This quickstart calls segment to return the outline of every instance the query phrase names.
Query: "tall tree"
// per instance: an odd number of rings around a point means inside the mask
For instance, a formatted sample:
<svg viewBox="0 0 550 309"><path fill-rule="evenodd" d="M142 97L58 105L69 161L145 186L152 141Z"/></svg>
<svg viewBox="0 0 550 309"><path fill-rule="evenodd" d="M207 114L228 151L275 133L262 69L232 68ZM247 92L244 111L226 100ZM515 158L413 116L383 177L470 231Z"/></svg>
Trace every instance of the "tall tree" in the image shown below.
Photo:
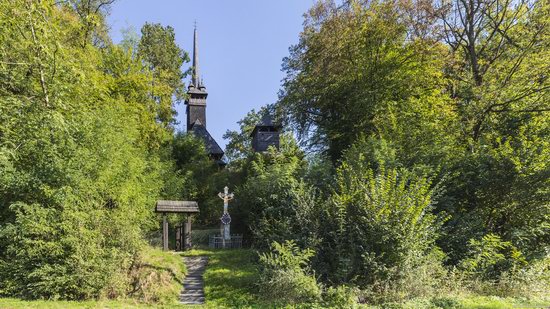
<svg viewBox="0 0 550 309"><path fill-rule="evenodd" d="M146 23L141 30L141 39L138 45L138 55L146 64L153 74L150 95L157 104L157 119L167 127L175 122L174 116L176 112L174 108L174 103L179 103L184 99L185 91L183 79L186 75L181 68L184 62L189 61L188 54L179 47L176 43L174 29L169 26L165 27L159 24Z"/></svg>
<svg viewBox="0 0 550 309"><path fill-rule="evenodd" d="M549 23L548 19L549 7L546 1L516 0L455 0L441 3L438 12L443 28L443 38L449 47L453 60L446 70L453 82L451 92L456 101L465 127L466 140L473 149L485 131L490 134L494 124L503 120L511 114L515 115L528 113L535 114L550 112L549 97L550 84L547 73L550 68L548 50Z"/></svg>
<svg viewBox="0 0 550 309"><path fill-rule="evenodd" d="M496 233L528 253L529 258L544 255L550 240L550 227L547 223L550 216L549 192L550 167L547 162L550 156L548 138L550 130L550 84L547 73L550 69L549 46L549 17L550 7L547 1L456 0L440 3L437 12L441 22L443 39L448 47L450 60L444 69L449 81L448 91L456 107L460 121L460 142L456 152L458 159L448 186L446 209L454 216L447 226L449 236L442 244L454 259L462 254L462 249L470 238L479 238L488 233Z"/></svg>
<svg viewBox="0 0 550 309"><path fill-rule="evenodd" d="M163 185L161 159L157 148L169 132L156 119L155 103L149 96L151 73L142 63L118 47L109 44L99 47L90 40L84 40L86 25L74 11L51 0L34 1L17 0L0 2L0 294L28 298L57 298L80 299L109 295L113 297L125 296L129 289L129 269L137 260L144 243L144 234L156 225L152 215L152 206Z"/></svg>
<svg viewBox="0 0 550 309"><path fill-rule="evenodd" d="M81 37L81 46L85 46L91 42L96 46L104 47L110 44L111 40L108 34L108 27L105 20L110 10L111 5L116 1L114 0L62 0L57 2L58 5L68 8L74 11L80 20L81 29L80 29L79 34Z"/></svg>
<svg viewBox="0 0 550 309"><path fill-rule="evenodd" d="M441 73L442 59L441 46L435 42L419 37L412 39L408 36L409 23L398 7L389 2L348 1L338 7L331 1L319 1L307 14L304 28L298 44L292 47L290 56L284 60L283 68L287 74L280 97L280 106L284 109L302 137L310 138L307 145L326 150L334 161L338 160L342 152L362 135L394 139L402 157L407 164L432 161L432 156L441 156L435 149L443 151L448 147L444 127L454 125L453 113L440 89L443 81ZM416 158L411 154L419 154Z"/></svg>

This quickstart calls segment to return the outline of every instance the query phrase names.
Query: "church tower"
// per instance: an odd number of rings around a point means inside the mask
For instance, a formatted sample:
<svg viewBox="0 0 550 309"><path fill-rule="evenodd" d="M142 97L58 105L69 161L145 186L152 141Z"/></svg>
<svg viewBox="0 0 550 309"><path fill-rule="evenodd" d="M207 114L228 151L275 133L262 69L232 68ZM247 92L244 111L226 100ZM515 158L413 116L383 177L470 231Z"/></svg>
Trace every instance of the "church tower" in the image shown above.
<svg viewBox="0 0 550 309"><path fill-rule="evenodd" d="M194 32L193 55L193 62L192 79L188 89L188 100L186 100L187 126L187 130L190 131L194 123L198 121L204 126L206 127L206 99L208 95L206 88L203 84L199 74L198 49L198 39L197 30L195 27Z"/></svg>
<svg viewBox="0 0 550 309"><path fill-rule="evenodd" d="M198 39L197 30L195 26L194 32L193 55L193 61L192 78L187 91L188 99L185 101L187 117L187 131L192 132L199 138L203 140L210 157L218 162L219 165L226 165L222 160L224 152L207 130L206 125L206 101L208 94L199 73L198 48Z"/></svg>

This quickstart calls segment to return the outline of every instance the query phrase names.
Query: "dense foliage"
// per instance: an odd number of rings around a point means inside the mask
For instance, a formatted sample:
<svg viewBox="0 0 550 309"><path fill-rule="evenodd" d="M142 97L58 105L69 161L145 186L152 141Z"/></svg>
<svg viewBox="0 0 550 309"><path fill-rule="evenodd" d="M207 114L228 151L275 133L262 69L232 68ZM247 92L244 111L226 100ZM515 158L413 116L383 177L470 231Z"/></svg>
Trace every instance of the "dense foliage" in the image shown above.
<svg viewBox="0 0 550 309"><path fill-rule="evenodd" d="M439 223L431 211L433 207L433 190L429 181L425 178L412 175L406 170L386 169L382 166L378 173L356 163L361 158L350 158L337 169L337 190L323 208L323 241L319 247L320 263L326 267L324 273L332 282L347 282L354 281L359 285L376 284L386 284L398 281L416 279L426 285L430 284L424 279L419 274L437 270L437 260L435 265L428 264L438 259L438 252L434 248Z"/></svg>
<svg viewBox="0 0 550 309"><path fill-rule="evenodd" d="M350 0L339 4L329 0L316 2L305 16L304 29L282 66L286 74L278 103L264 110L277 116L293 129L308 154L271 151L251 156L247 137L258 114L252 113L241 121L241 133L228 132L235 159L228 167L241 171L236 204L247 211L244 222L256 247L265 250L270 242L294 241L301 248L314 250L311 265L323 282L330 285L349 284L361 287L364 299L375 302L396 301L464 288L481 293L519 296L540 295L540 283L548 284L550 221L549 110L549 5L543 1L405 1L399 2Z"/></svg>
<svg viewBox="0 0 550 309"><path fill-rule="evenodd" d="M273 149L267 156L257 155L251 163L251 170L245 183L239 187L236 193L238 198L235 204L234 215L248 228L244 232L251 238L257 248L268 248L273 241L282 242L289 239L293 239L303 246L310 246L317 242L315 233L318 223L315 216L317 206L314 190L303 181L298 179L301 167L305 162L296 156L291 156L279 153Z"/></svg>
<svg viewBox="0 0 550 309"><path fill-rule="evenodd" d="M445 226L446 238L440 243L455 263L464 256L464 248L470 239L493 233L511 241L532 258L548 254L549 183L548 148L549 120L548 43L548 4L543 1L499 2L480 0L471 2L405 2L395 5L390 2L347 1L339 7L331 1L320 1L308 13L300 40L283 64L287 73L279 105L305 140L306 145L325 151L334 162L356 141L365 138L380 150L364 153L372 163L377 161L371 154L381 154L395 166L430 172L439 179L445 179L446 192L436 207L437 212L445 211L452 216Z"/></svg>
<svg viewBox="0 0 550 309"><path fill-rule="evenodd" d="M433 297L443 293L468 293L549 299L550 269L550 90L548 75L550 68L550 4L543 0L406 1L320 0L305 14L304 30L283 63L284 79L278 102L248 113L239 123L239 130L226 132L228 166L223 170L210 159L203 143L191 134L174 132L175 104L185 99L182 66L189 57L175 42L174 28L146 22L140 33L127 29L119 46L110 42L104 17L112 0L28 1L0 1L0 297L83 299L132 295L152 302L165 297L155 289L157 276L168 286L168 271L146 270L144 244L158 235L158 219L152 212L156 198L197 200L202 210L196 223L217 229L221 206L217 193L227 184L236 194L230 205L233 232L245 234L245 243L260 251L257 279L252 251L211 254L213 260L205 278L213 294L238 307L260 301L349 308L358 300L369 303L408 302L428 298L426 307L458 307L450 299ZM283 124L279 148L260 153L253 152L250 133L261 118L268 114ZM247 292L229 297L222 290L228 265L239 264L239 252L243 254L244 270L233 277L242 276ZM169 220L177 224L183 219L175 214ZM261 298L251 292L256 284Z"/></svg>
<svg viewBox="0 0 550 309"><path fill-rule="evenodd" d="M310 272L309 265L309 261L314 254L311 249L302 250L292 241L287 241L284 243L273 242L271 246L272 252L264 253L259 256L261 269L260 274L260 287L262 290L262 295L274 303L309 303L317 301L320 297L321 292L314 276Z"/></svg>
<svg viewBox="0 0 550 309"><path fill-rule="evenodd" d="M164 184L162 176L170 164L161 150L171 140L172 130L169 124L172 118L165 105L172 107L171 95L182 87L172 79L155 80L155 76L162 66L156 63L148 64L151 52L143 47L153 44L144 39L140 43L139 56L112 44L105 35L104 11L109 1L60 1L2 1L0 8L0 294L31 298L56 298L77 299L125 296L131 289L130 268L137 263L144 244L144 234L157 226L152 210L156 199L162 194ZM157 87L164 88L170 102L164 102L151 92L154 79ZM181 81L182 74L179 68L186 56L180 51L177 55L177 79ZM171 34L164 47L178 50Z"/></svg>

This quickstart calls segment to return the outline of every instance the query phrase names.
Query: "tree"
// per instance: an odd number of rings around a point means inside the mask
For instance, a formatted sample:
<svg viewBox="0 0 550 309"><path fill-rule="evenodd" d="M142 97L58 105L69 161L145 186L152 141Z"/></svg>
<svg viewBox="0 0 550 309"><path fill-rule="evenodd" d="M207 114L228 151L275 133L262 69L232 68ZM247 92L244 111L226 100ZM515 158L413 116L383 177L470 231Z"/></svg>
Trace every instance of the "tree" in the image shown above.
<svg viewBox="0 0 550 309"><path fill-rule="evenodd" d="M171 151L169 157L173 162L173 167L167 171L166 178L170 180L163 193L164 198L191 200L195 200L199 203L201 212L198 217L198 223L205 226L211 226L219 221L220 211L219 200L217 193L227 185L228 179L228 173L224 170L219 168L215 161L209 158L204 142L192 133L186 133L178 132L170 145Z"/></svg>
<svg viewBox="0 0 550 309"><path fill-rule="evenodd" d="M461 126L457 151L457 163L451 170L448 186L447 199L441 206L453 215L446 228L449 237L442 243L455 261L463 256L463 249L470 239L478 239L487 234L493 233L514 244L521 250L529 252L528 257L541 256L549 241L550 230L545 222L550 215L548 183L550 169L546 162L549 154L547 138L550 126L549 109L548 53L549 41L548 13L550 8L545 1L457 1L441 2L437 13L443 26L443 39L448 47L451 61L444 68L449 81L448 91L459 115Z"/></svg>
<svg viewBox="0 0 550 309"><path fill-rule="evenodd" d="M252 243L256 248L267 249L273 241L282 242L289 240L295 240L302 248L315 248L317 241L316 231L318 222L316 218L317 206L316 194L313 188L300 179L304 175L306 161L297 156L277 151L272 147L270 152L264 154L256 153L248 165L250 170L246 173L246 177L242 185L237 187L233 213L236 221L245 228L242 232L252 239Z"/></svg>
<svg viewBox="0 0 550 309"><path fill-rule="evenodd" d="M399 7L389 2L376 3L359 1L349 1L338 7L331 1L320 1L307 13L304 29L300 36L300 42L291 48L290 56L284 59L283 68L287 74L280 96L279 104L302 137L308 138L307 145L327 151L334 163L340 158L342 152L362 136L375 136L394 141L399 151L399 157L408 165L431 162L435 157L442 158L452 145L453 137L444 128L455 125L453 110L441 89L443 79L441 72L444 50L440 44L421 37L410 39L407 32L410 25L402 15Z"/></svg>
<svg viewBox="0 0 550 309"><path fill-rule="evenodd" d="M157 114L158 120L166 126L173 124L174 120L175 111L173 107L173 103L178 103L183 100L185 93L184 85L182 80L187 74L181 71L182 64L189 61L188 54L179 47L175 42L175 36L174 29L169 26L165 27L159 24L154 24L146 23L141 30L141 39L138 45L138 57L144 61L151 71L153 75L151 86L150 95L157 104Z"/></svg>
<svg viewBox="0 0 550 309"><path fill-rule="evenodd" d="M457 102L457 106L466 128L467 140L473 152L484 132L490 133L495 123L513 115L528 113L536 115L550 110L548 103L548 95L550 87L547 74L548 68L548 17L549 5L543 1L509 1L478 0L470 1L457 0L442 3L438 14L443 24L444 41L449 46L453 61L446 70L453 81L450 91Z"/></svg>
<svg viewBox="0 0 550 309"><path fill-rule="evenodd" d="M85 47L88 43L92 42L96 46L103 47L108 46L111 42L110 38L108 35L108 28L105 19L107 14L109 13L110 7L116 0L62 0L57 2L58 5L68 8L75 12L80 20L81 29L78 34L82 36L81 46Z"/></svg>
<svg viewBox="0 0 550 309"><path fill-rule="evenodd" d="M5 1L0 3L0 207L0 294L14 297L41 298L88 299L102 296L119 297L127 294L130 284L129 271L144 246L144 234L156 226L152 211L155 201L163 186L161 157L158 148L170 132L157 122L154 102L149 97L150 71L128 53L106 41L101 48L82 38L86 35L86 25L74 11L50 1Z"/></svg>

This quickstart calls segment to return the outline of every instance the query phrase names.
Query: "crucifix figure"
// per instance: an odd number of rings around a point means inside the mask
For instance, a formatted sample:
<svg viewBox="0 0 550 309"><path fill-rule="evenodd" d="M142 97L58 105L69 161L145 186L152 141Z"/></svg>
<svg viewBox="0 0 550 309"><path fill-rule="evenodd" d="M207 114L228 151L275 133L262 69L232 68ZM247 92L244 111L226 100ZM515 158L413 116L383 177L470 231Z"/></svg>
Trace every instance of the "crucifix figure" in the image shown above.
<svg viewBox="0 0 550 309"><path fill-rule="evenodd" d="M230 226L231 218L228 212L228 205L229 201L233 199L234 195L233 193L229 194L229 188L226 186L224 189L224 193L219 193L218 196L222 199L224 200L224 207L223 214L221 218L222 228L222 232L223 246L225 249L225 241L231 239L230 232Z"/></svg>

